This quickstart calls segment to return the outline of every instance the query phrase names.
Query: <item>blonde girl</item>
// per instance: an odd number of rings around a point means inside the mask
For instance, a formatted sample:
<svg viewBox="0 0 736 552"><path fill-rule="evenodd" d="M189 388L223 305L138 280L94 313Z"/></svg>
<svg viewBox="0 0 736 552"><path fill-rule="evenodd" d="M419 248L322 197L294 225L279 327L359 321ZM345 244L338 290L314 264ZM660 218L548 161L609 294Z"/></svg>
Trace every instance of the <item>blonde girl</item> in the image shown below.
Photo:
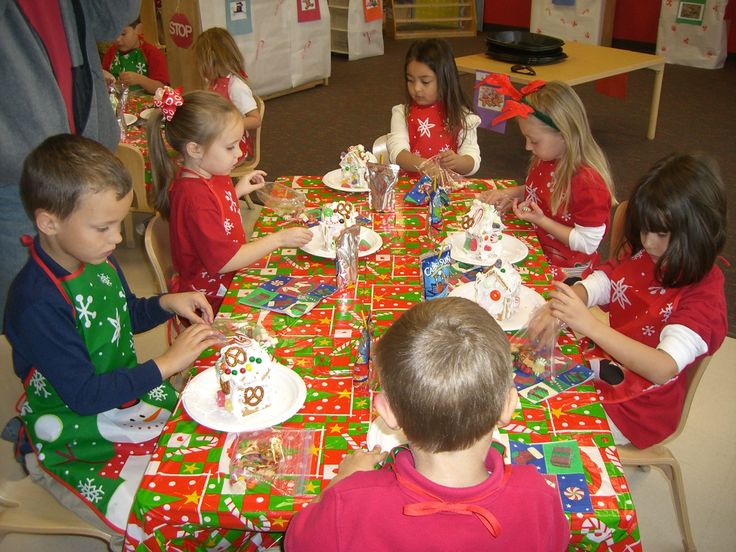
<svg viewBox="0 0 736 552"><path fill-rule="evenodd" d="M193 49L195 60L199 73L209 90L216 92L232 102L243 117L244 133L240 144L241 154L241 162L254 153L252 141L249 137L249 132L259 128L262 122L258 106L247 80L247 75L244 69L244 61L242 55L233 38L226 29L215 27L206 30L196 39Z"/></svg>
<svg viewBox="0 0 736 552"><path fill-rule="evenodd" d="M387 138L387 147L390 162L398 164L407 174L416 175L417 167L427 159L438 156L441 166L464 175L474 174L480 167L480 150L477 143L477 129L481 119L474 114L461 88L452 50L447 42L441 39L429 39L414 42L410 47L405 58L405 73L407 102L392 107L391 130Z"/></svg>
<svg viewBox="0 0 736 552"><path fill-rule="evenodd" d="M274 250L283 247L299 247L311 240L312 234L307 228L292 227L247 243L237 199L263 186L263 171L254 171L246 175L234 186L229 174L239 156L238 144L243 130L243 120L234 105L214 92L196 91L183 95L167 87L158 90L153 104L160 108L149 120L147 130L153 180L153 198L156 209L169 221L173 264L178 273L177 290L198 290L203 292L216 312L235 271L253 263ZM163 137L182 158L180 167L169 156Z"/></svg>
<svg viewBox="0 0 736 552"><path fill-rule="evenodd" d="M503 112L495 121L517 117L520 129L526 140L526 149L532 153L525 185L486 192L480 196L484 201L495 204L502 211L512 208L515 216L534 224L543 250L552 263L554 276L558 279L585 277L599 260L597 250L609 226L611 205L616 203L613 184L608 163L604 154L591 133L585 109L579 97L569 85L556 81L545 83L538 80L519 91L515 90L504 75L493 75L487 82L511 98L506 100Z"/></svg>

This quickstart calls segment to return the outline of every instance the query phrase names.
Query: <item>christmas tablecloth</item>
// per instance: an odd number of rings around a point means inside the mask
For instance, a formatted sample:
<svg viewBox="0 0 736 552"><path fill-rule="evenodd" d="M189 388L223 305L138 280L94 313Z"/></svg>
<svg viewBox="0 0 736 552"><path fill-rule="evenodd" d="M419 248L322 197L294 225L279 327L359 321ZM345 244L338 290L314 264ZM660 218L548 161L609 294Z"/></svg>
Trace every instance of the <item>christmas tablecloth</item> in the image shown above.
<svg viewBox="0 0 736 552"><path fill-rule="evenodd" d="M461 230L456 217L466 212L475 194L488 187L510 185L510 181L468 180L462 189L451 192L443 232L429 233L426 228L427 208L405 203L402 199L411 182L401 179L398 188L396 213L372 215L372 228L382 237L383 245L377 253L360 259L358 286L328 298L299 319L271 312L263 320L264 327L278 339L274 357L303 377L307 388L306 403L284 426L316 430L305 497L284 496L264 484L248 489L230 486L228 451L236 435L213 430L194 422L180 404L165 427L137 495L130 518L126 550L262 550L278 544L291 518L332 479L342 458L354 448L364 446L371 417L371 393L366 383L354 381L353 372L364 314L372 314L376 338L404 311L423 299L418 256L434 249L448 231ZM522 399L510 425L500 431L512 455L524 447L560 442L553 453L570 450L561 442L574 440L582 463L578 475L557 469L544 476L558 490L572 529L571 550L641 550L637 519L622 467L613 445L605 414L592 385L583 385L536 405ZM273 276L322 276L325 281L334 283L335 261L312 256L298 249L280 249L236 275L217 316L235 319L256 318L259 312L237 300ZM529 247L529 256L517 265L526 284L543 294L550 289L549 267L531 227L521 220L504 220L509 230ZM281 183L306 191L308 208L339 199L352 202L363 213L368 214L367 194L338 192L325 187L320 177L280 178ZM256 227L256 237L283 227L284 220L265 208ZM561 350L575 361L580 354L572 334L561 335ZM215 364L212 350L197 361L194 368L199 372Z"/></svg>

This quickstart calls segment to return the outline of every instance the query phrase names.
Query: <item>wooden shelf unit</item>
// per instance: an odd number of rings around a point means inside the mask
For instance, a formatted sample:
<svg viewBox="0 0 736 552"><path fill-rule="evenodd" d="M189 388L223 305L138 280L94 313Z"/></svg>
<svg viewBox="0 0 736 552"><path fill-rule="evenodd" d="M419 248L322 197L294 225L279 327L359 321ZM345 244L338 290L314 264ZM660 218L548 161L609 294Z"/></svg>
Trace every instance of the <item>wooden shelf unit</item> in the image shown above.
<svg viewBox="0 0 736 552"><path fill-rule="evenodd" d="M336 53L349 54L348 33L348 18L349 0L328 0L331 22L331 51Z"/></svg>
<svg viewBox="0 0 736 552"><path fill-rule="evenodd" d="M443 37L475 36L477 31L476 7L475 0L461 0L457 1L441 0L386 0L387 7L386 32L391 36L397 39L415 39L420 38Z"/></svg>

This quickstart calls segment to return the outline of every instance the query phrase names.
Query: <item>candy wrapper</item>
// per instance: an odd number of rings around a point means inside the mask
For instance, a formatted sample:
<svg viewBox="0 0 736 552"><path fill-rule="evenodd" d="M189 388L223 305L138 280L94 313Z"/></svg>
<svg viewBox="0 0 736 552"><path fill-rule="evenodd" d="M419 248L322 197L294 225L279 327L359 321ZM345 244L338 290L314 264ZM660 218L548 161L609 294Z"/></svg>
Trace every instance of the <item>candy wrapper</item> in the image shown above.
<svg viewBox="0 0 736 552"><path fill-rule="evenodd" d="M424 175L414 185L410 191L405 194L404 199L405 202L417 205L426 205L429 201L430 192L433 186L433 180L431 177Z"/></svg>
<svg viewBox="0 0 736 552"><path fill-rule="evenodd" d="M366 163L369 191L368 203L371 210L377 212L395 212L395 198L394 193L395 187L398 181L399 166L394 164L382 164L370 162Z"/></svg>
<svg viewBox="0 0 736 552"><path fill-rule="evenodd" d="M311 462L316 430L304 428L271 428L260 431L239 434L232 451L230 465L230 482L234 485L242 485L247 490L253 490L260 485L266 485L286 495L295 496L305 495L311 469ZM264 495L269 492L264 490Z"/></svg>
<svg viewBox="0 0 736 552"><path fill-rule="evenodd" d="M127 124L125 120L125 112L129 90L128 85L124 84L110 86L111 94L111 102L114 108L120 132L120 140L123 141L127 138ZM113 96L117 99L113 103Z"/></svg>
<svg viewBox="0 0 736 552"><path fill-rule="evenodd" d="M427 220L428 228L428 232L434 231L438 232L442 230L444 226L444 221L442 215L444 209L449 203L449 198L444 188L438 185L435 180L435 184L430 191L428 206L428 216Z"/></svg>
<svg viewBox="0 0 736 552"><path fill-rule="evenodd" d="M440 163L440 155L438 154L422 162L417 168L420 174L428 176L437 182L438 186L442 188L447 192L460 189L465 186L465 178L453 171L442 167Z"/></svg>
<svg viewBox="0 0 736 552"><path fill-rule="evenodd" d="M363 382L368 379L370 356L371 341L373 333L373 322L370 313L366 318L365 313L361 312L362 327L358 345L358 357L353 369L353 376L354 382Z"/></svg>
<svg viewBox="0 0 736 552"><path fill-rule="evenodd" d="M336 241L336 283L338 291L342 291L351 285L357 283L358 275L358 263L361 226L356 224L343 230L338 237Z"/></svg>

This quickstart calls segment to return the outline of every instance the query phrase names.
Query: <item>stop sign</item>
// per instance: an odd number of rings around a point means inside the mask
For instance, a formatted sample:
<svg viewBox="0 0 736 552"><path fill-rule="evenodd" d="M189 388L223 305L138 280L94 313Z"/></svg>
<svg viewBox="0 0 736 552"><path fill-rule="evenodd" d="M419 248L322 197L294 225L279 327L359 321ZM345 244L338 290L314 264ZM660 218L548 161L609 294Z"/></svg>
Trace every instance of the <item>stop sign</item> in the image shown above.
<svg viewBox="0 0 736 552"><path fill-rule="evenodd" d="M177 12L172 15L169 21L168 31L174 43L179 47L185 49L189 48L191 46L193 39L193 27L184 13Z"/></svg>

